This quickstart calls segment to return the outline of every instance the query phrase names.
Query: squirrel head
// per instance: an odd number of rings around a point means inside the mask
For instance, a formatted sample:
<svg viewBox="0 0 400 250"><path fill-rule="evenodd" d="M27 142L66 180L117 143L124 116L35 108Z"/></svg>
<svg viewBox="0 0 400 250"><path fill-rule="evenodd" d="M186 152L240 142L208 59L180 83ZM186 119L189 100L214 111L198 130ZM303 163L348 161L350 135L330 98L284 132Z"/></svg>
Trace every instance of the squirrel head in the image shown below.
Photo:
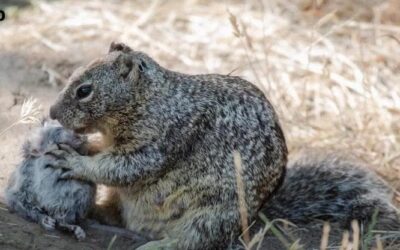
<svg viewBox="0 0 400 250"><path fill-rule="evenodd" d="M112 42L108 54L93 61L86 67L77 69L70 77L67 85L60 93L55 103L50 109L50 117L57 120L64 126L77 132L88 132L100 130L106 121L116 119L118 124L118 117L122 117L129 110L140 104L146 94L147 89L153 89L148 86L156 81L162 70L152 59L143 53L134 51L125 44Z"/></svg>

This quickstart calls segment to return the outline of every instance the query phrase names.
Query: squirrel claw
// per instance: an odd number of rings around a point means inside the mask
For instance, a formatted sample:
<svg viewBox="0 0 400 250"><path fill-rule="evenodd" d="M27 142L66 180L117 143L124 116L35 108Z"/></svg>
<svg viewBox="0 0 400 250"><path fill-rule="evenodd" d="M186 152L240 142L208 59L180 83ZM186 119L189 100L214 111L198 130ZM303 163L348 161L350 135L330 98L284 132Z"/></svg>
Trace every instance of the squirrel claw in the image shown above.
<svg viewBox="0 0 400 250"><path fill-rule="evenodd" d="M66 144L58 144L59 149L68 153L69 154L74 155L78 154L75 149L74 149L70 146Z"/></svg>
<svg viewBox="0 0 400 250"><path fill-rule="evenodd" d="M65 159L59 158L54 155L51 153L46 153L45 158L45 165L50 166L54 168L61 168L68 169L70 168L68 163Z"/></svg>
<svg viewBox="0 0 400 250"><path fill-rule="evenodd" d="M48 155L53 157L57 159L65 159L67 154L68 153L63 150L59 149L57 150L55 150L45 153L45 155Z"/></svg>
<svg viewBox="0 0 400 250"><path fill-rule="evenodd" d="M75 179L77 178L75 174L72 170L68 170L70 171L67 171L61 174L60 179Z"/></svg>

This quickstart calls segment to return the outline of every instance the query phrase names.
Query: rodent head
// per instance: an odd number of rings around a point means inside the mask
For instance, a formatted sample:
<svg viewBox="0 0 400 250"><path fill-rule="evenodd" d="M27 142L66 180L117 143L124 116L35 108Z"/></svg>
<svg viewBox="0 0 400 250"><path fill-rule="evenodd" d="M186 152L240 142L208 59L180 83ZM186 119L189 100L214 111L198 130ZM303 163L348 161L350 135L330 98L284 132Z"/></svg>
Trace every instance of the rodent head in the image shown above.
<svg viewBox="0 0 400 250"><path fill-rule="evenodd" d="M87 154L85 144L87 140L86 136L80 135L75 133L71 130L66 129L61 126L57 121L52 121L48 119L44 119L42 122L42 127L36 128L28 139L23 146L23 152L24 158L35 157L39 157L52 150L57 149L57 144L66 144L70 146L82 154Z"/></svg>
<svg viewBox="0 0 400 250"><path fill-rule="evenodd" d="M107 118L115 119L125 113L126 113L128 105L132 109L140 100L144 93L139 93L145 89L144 85L152 81L148 77L158 71L158 65L146 55L142 53L134 51L126 45L118 43L112 43L108 54L92 62L84 68L79 69L74 72L70 78L67 86L61 92L56 102L50 109L50 117L59 121L63 126L78 132L87 132L100 130Z"/></svg>

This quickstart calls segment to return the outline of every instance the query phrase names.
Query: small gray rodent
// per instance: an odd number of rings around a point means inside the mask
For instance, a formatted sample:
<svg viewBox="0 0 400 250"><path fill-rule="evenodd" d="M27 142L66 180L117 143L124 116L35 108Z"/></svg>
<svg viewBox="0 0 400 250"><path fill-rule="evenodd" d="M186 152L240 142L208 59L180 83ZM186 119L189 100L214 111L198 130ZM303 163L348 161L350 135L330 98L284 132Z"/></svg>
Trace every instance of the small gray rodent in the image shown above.
<svg viewBox="0 0 400 250"><path fill-rule="evenodd" d="M83 220L95 203L96 186L92 182L60 178L64 170L59 168L54 167L55 159L50 155L45 154L58 146L58 144L66 144L77 150L80 154L87 154L87 138L64 128L57 121L44 120L41 127L35 129L31 135L23 145L23 160L18 166L11 176L7 187L5 191L6 202L10 210L27 219L38 223L48 230L60 229L64 231L73 232L78 240L85 239L85 231L77 224Z"/></svg>

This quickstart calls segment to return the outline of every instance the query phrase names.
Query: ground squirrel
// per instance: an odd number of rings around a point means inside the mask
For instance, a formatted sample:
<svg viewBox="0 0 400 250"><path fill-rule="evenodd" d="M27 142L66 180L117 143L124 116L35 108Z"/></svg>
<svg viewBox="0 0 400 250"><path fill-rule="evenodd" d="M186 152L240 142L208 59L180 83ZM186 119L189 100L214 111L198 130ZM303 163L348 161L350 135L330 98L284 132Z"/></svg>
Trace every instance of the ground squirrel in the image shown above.
<svg viewBox="0 0 400 250"><path fill-rule="evenodd" d="M289 209L298 209L302 202L296 197L296 193L306 189L309 175L302 169L289 175L289 183L278 191L284 179L287 160L287 150L283 133L274 109L261 91L240 77L214 74L206 75L188 75L165 69L144 53L133 50L126 45L113 43L108 54L78 70L70 77L68 86L61 92L56 102L50 109L51 118L56 119L65 127L79 132L100 131L109 142L110 146L95 156L83 156L67 146L50 152L59 159L56 165L69 169L65 177L81 179L114 187L118 194L122 220L125 227L146 233L156 240L145 245L140 249L225 249L235 243L240 233L240 218L233 151L239 152L242 159L242 186L249 221L256 220L258 212L267 212L273 215L290 217ZM325 177L329 180L329 172L324 167L322 171L315 170L311 180ZM336 206L330 202L340 189L323 206ZM272 209L283 207L281 213L272 213ZM369 219L372 214L368 212L359 219ZM332 191L327 191L321 198L327 198ZM367 195L366 185L362 185L362 191ZM301 218L310 214L297 212ZM318 194L304 192L307 197ZM333 208L332 212L347 213ZM286 194L281 192L289 192L288 196L289 201L285 200ZM333 213L332 218L341 219ZM272 201L282 204L268 204ZM355 197L341 197L351 199Z"/></svg>
<svg viewBox="0 0 400 250"><path fill-rule="evenodd" d="M78 240L85 238L85 233L78 223L82 222L94 204L96 187L93 182L83 181L61 178L63 170L52 167L57 163L53 157L44 154L53 149L58 147L58 144L67 144L82 154L87 154L86 137L65 129L56 121L45 120L40 127L34 129L26 141L23 146L23 161L12 174L5 192L6 202L10 210L27 219L39 223L47 230L59 229L73 232Z"/></svg>

